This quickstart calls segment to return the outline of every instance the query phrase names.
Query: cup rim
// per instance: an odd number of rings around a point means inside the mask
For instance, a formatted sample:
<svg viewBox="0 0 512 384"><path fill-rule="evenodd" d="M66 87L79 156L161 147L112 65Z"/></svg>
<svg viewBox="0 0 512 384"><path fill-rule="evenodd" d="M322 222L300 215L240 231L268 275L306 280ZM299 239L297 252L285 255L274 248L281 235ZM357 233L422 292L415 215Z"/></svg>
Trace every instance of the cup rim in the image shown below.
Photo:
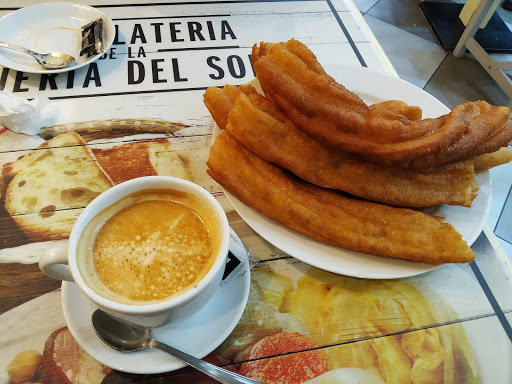
<svg viewBox="0 0 512 384"><path fill-rule="evenodd" d="M112 187L99 195L87 205L77 219L70 234L68 247L70 268L74 281L90 300L99 306L127 315L137 315L142 316L165 311L179 306L200 293L210 283L225 264L225 260L229 250L230 232L227 217L220 203L203 187L188 180L170 176L144 176L128 180ZM181 294L155 303L143 304L130 304L120 303L101 296L85 283L76 263L76 247L83 229L92 218L103 209L113 204L111 203L98 209L97 205L108 197L116 194L120 191L127 190L125 193L121 192L115 201L132 193L148 189L179 189L175 187L180 185L186 187L188 193L192 189L194 194L209 202L210 207L214 209L215 216L219 218L222 229L219 250L215 260L209 270L197 284ZM151 184L161 184L170 183L174 185L159 187Z"/></svg>

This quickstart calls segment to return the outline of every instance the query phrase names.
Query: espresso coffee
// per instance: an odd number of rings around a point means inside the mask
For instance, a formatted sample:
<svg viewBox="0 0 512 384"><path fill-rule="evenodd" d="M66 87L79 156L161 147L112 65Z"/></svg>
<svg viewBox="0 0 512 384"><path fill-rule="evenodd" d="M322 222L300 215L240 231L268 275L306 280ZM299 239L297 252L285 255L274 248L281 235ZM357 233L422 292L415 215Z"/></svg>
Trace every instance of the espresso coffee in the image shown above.
<svg viewBox="0 0 512 384"><path fill-rule="evenodd" d="M208 271L213 263L216 255L215 226L212 226L213 219L195 196L175 190L144 190L127 196L99 213L87 224L78 243L77 258L79 269L87 284L99 294L114 301L127 304L147 304L161 301L180 294L197 284Z"/></svg>

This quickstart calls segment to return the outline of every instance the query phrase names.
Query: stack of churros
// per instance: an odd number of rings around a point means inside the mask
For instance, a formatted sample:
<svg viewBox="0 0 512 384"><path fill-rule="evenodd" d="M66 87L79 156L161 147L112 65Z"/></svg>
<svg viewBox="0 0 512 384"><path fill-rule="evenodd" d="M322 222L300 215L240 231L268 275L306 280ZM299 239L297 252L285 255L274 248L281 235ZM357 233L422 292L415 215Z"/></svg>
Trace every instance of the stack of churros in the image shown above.
<svg viewBox="0 0 512 384"><path fill-rule="evenodd" d="M475 168L490 168L512 160L512 151L505 147L512 138L512 125L509 108L492 106L482 101L464 104L455 108L448 114L435 119L421 119L421 109L393 100L369 106L325 73L313 54L305 45L295 40L284 43L262 43L253 47L253 65L265 96L260 95L251 85L208 88L204 96L206 106L222 131L211 148L207 172L220 184L241 201L279 223L325 243L380 256L438 264L452 262L472 262L474 254L458 232L441 218L411 209L445 204L469 207L477 194L478 186L475 180Z"/></svg>

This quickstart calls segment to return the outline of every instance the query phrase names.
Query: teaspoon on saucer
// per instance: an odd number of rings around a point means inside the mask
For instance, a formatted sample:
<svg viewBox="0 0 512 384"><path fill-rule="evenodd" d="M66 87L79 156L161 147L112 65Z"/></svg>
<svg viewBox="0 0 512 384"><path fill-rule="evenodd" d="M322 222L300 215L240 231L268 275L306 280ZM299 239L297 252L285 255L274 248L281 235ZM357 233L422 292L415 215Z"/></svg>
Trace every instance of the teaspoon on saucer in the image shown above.
<svg viewBox="0 0 512 384"><path fill-rule="evenodd" d="M232 372L204 361L156 340L152 339L148 329L135 324L119 320L99 309L92 314L92 322L94 330L100 339L112 348L122 352L131 352L151 348L162 351L191 366L218 381L227 384L265 384L261 382Z"/></svg>
<svg viewBox="0 0 512 384"><path fill-rule="evenodd" d="M0 47L8 48L22 52L32 56L38 61L40 65L46 68L51 69L58 69L66 67L73 63L76 59L74 57L64 53L53 52L45 54L39 53L32 50L8 43L0 42Z"/></svg>

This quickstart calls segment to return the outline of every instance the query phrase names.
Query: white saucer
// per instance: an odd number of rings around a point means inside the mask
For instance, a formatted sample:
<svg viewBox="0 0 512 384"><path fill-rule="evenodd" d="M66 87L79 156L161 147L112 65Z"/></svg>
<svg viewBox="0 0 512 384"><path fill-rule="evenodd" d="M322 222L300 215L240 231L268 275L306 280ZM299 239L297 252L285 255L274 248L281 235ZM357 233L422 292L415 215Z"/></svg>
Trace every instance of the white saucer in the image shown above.
<svg viewBox="0 0 512 384"><path fill-rule="evenodd" d="M165 326L151 331L151 336L158 340L171 345L198 358L204 357L213 351L225 340L236 326L242 315L249 295L250 279L249 263L245 260L242 268L238 270L238 276L232 276L227 282L223 282L211 300L196 315L176 325ZM151 374L167 372L183 368L185 364L159 351L149 350L127 353L118 352L110 348L99 339L92 327L91 318L92 314L97 308L92 302L85 297L75 283L63 282L62 287L62 304L65 318L68 328L80 346L92 357L101 363L116 370L130 373L143 374Z"/></svg>
<svg viewBox="0 0 512 384"><path fill-rule="evenodd" d="M35 59L25 54L5 48L0 48L0 65L20 71L31 73L58 73L77 69L86 65L99 58L103 53L97 54L90 57L86 55L80 56L81 44L81 27L99 18L103 19L104 42L104 51L108 50L114 39L115 29L112 20L100 11L90 6L60 2L39 4L22 8L7 15L0 19L0 35L2 41L24 47L41 53L58 52L66 53L75 57L76 62L65 68L57 70L51 70L41 67Z"/></svg>

